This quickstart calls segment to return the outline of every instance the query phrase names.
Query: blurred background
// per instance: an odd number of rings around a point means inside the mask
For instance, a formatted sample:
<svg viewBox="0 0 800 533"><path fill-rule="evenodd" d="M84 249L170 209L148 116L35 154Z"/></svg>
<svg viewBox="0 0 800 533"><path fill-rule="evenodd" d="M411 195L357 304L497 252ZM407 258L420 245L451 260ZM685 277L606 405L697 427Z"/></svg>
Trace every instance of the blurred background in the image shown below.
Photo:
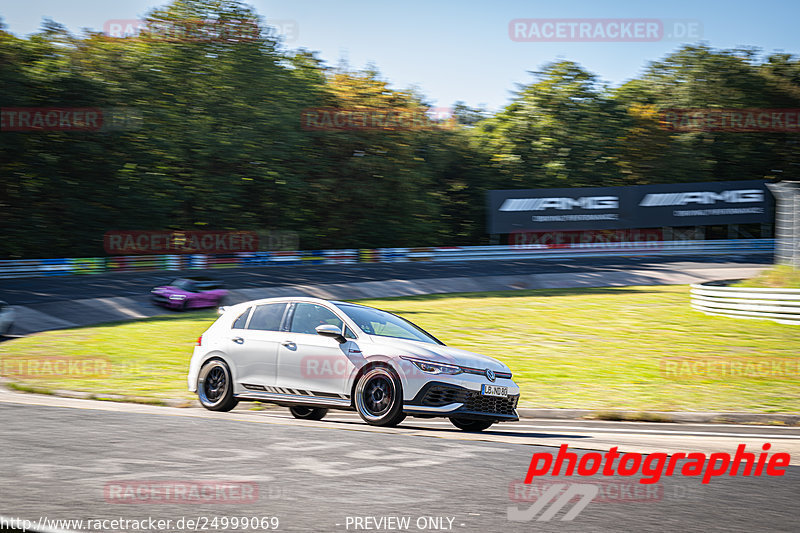
<svg viewBox="0 0 800 533"><path fill-rule="evenodd" d="M0 139L0 259L103 256L103 234L110 230L239 230L261 232L296 232L299 249L489 244L486 223L486 192L493 189L605 186L797 177L797 135L786 131L738 131L665 128L664 113L669 109L800 108L800 62L788 49L798 44L791 23L796 7L783 3L676 2L660 6L630 2L544 4L535 2L369 4L357 2L257 2L255 7L233 0L126 1L111 3L88 0L73 2L25 2L0 9L0 105L4 110ZM511 22L524 17L658 20L658 39L537 39L529 23L519 35ZM103 119L98 128L15 127L16 109L98 109ZM351 123L355 112L366 112L368 125Z"/></svg>

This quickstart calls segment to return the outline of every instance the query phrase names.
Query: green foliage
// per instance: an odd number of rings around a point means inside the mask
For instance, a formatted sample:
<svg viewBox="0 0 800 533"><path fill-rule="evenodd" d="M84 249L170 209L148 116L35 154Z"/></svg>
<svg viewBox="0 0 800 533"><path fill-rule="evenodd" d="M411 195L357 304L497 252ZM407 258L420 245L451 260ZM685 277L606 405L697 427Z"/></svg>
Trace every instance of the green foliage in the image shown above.
<svg viewBox="0 0 800 533"><path fill-rule="evenodd" d="M303 129L301 119L304 109L399 110L423 117L430 107L414 90L395 90L373 66L361 71L326 66L312 51L282 49L257 13L239 0L177 0L147 15L148 29L136 37L112 38L95 32L76 37L51 20L29 38L15 37L0 24L0 107L89 107L130 109L138 127L98 132L1 132L0 142L0 258L103 256L102 235L112 229L183 229L290 230L298 232L302 249L324 248L485 244L485 191L498 188L573 187L761 178L800 164L791 133L672 132L662 127L659 117L665 109L703 107L800 108L800 61L787 53L762 58L752 49L714 50L705 45L684 47L649 66L641 77L614 89L602 85L593 74L569 60L548 64L496 115L456 102L452 122L417 128L356 128L327 131ZM219 27L240 28L244 37L204 39L202 21ZM164 38L164 26L185 38Z"/></svg>
<svg viewBox="0 0 800 533"><path fill-rule="evenodd" d="M788 265L778 265L766 270L754 278L748 279L735 284L734 286L752 288L777 288L800 289L800 270L794 268Z"/></svg>

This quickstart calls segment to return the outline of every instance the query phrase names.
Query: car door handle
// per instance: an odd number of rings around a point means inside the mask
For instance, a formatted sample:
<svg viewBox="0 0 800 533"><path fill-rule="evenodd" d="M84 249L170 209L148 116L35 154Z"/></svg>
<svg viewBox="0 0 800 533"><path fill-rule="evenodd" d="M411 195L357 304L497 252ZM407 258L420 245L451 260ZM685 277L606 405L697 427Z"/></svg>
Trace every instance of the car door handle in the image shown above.
<svg viewBox="0 0 800 533"><path fill-rule="evenodd" d="M295 342L290 340L288 340L281 343L283 346L287 346L287 347L296 345L295 344Z"/></svg>
<svg viewBox="0 0 800 533"><path fill-rule="evenodd" d="M238 344L242 344L244 343L244 339L241 337L236 337L232 339L232 341Z"/></svg>

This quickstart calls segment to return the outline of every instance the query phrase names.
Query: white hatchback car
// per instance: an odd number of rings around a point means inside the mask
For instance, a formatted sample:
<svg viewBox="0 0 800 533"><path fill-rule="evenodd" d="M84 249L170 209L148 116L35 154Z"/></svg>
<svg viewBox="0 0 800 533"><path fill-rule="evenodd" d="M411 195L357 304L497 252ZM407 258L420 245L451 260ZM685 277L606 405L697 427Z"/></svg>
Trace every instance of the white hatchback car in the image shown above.
<svg viewBox="0 0 800 533"><path fill-rule="evenodd" d="M496 359L447 346L407 320L388 312L357 304L310 298L273 298L243 303L221 309L221 316L199 339L191 360L188 378L189 389L197 394L202 405L210 410L229 411L240 401L263 401L289 407L294 417L320 420L329 408L355 409L369 425L396 426L408 415L419 417L448 417L456 427L469 431L482 431L498 421L516 421L519 390L508 367Z"/></svg>

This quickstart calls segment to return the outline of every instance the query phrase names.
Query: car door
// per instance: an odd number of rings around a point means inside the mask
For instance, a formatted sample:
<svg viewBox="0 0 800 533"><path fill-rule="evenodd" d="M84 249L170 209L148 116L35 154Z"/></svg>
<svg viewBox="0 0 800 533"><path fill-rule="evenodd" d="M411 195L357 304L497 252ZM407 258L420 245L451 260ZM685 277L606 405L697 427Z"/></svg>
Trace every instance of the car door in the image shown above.
<svg viewBox="0 0 800 533"><path fill-rule="evenodd" d="M320 335L316 331L316 326L330 324L342 328L345 324L334 312L322 305L306 302L296 302L288 315L289 319L288 332L283 334L284 339L278 350L278 367L277 386L292 389L303 395L323 396L349 394L347 387L348 378L356 366L363 358L352 340L353 336L349 329L345 330L347 341L340 344L336 339Z"/></svg>
<svg viewBox="0 0 800 533"><path fill-rule="evenodd" d="M235 320L232 326L228 343L229 351L235 363L236 369L236 385L235 390L239 393L249 390L263 391L267 387L274 385L276 378L276 364L278 349L285 336L280 331L287 304L286 302L276 302L253 306Z"/></svg>

